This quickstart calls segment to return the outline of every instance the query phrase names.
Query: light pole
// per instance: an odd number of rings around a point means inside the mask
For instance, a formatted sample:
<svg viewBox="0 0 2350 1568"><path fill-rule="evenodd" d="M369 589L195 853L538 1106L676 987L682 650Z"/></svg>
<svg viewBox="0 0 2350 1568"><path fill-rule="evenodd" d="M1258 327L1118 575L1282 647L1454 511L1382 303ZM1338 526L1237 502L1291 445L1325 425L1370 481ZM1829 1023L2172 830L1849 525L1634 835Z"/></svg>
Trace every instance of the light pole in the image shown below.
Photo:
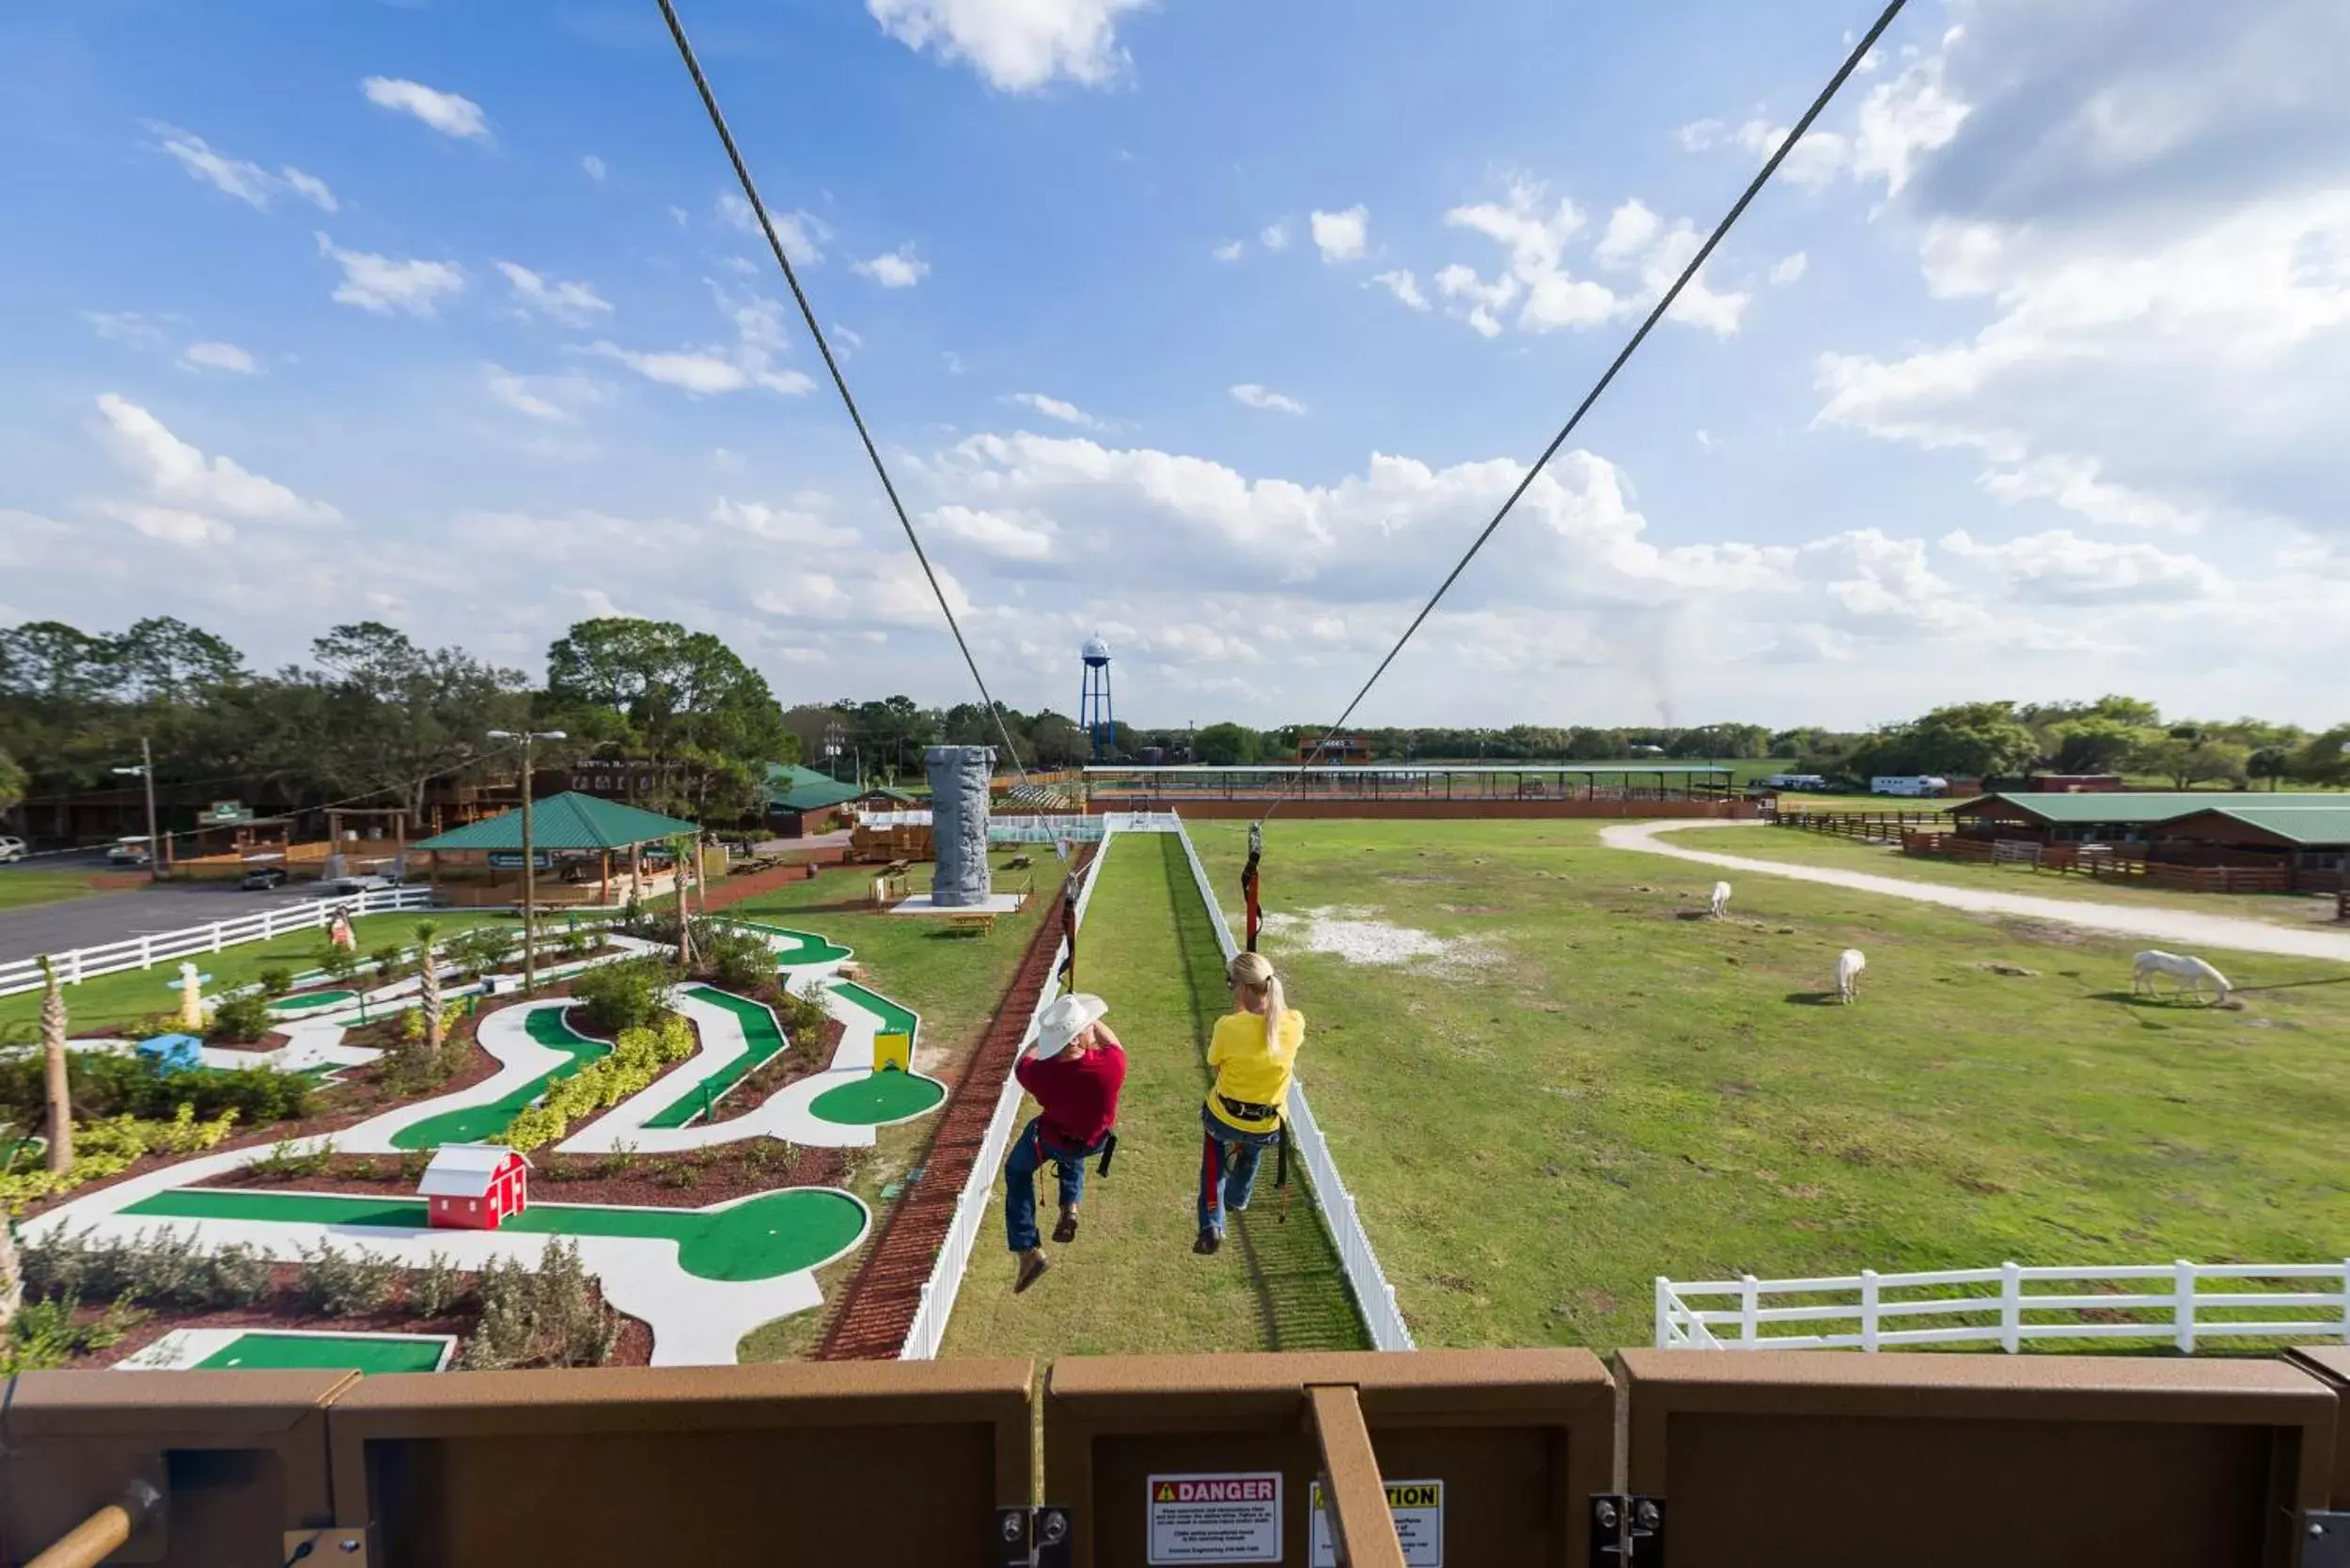
<svg viewBox="0 0 2350 1568"><path fill-rule="evenodd" d="M522 850L524 886L523 908L524 944L524 991L526 996L535 992L535 859L532 808L534 775L532 764L532 745L537 741L562 741L568 738L565 731L520 732L494 729L486 732L490 740L518 742L522 752L521 792L522 795Z"/></svg>
<svg viewBox="0 0 2350 1568"><path fill-rule="evenodd" d="M118 775L141 776L144 783L149 860L150 882L160 881L160 843L157 823L157 811L152 769L151 747L148 737L141 736L142 763L136 766L116 767L110 771Z"/></svg>

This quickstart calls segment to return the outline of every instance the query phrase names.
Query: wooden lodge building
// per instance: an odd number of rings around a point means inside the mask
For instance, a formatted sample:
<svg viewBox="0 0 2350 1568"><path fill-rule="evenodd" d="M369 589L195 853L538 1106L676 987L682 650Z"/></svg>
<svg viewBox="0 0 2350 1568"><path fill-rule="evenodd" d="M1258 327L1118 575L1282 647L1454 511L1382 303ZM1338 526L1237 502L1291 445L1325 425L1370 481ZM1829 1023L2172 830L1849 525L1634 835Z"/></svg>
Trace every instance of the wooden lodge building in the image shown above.
<svg viewBox="0 0 2350 1568"><path fill-rule="evenodd" d="M2282 887L2311 891L2340 891L2350 865L2350 792L2103 792L1994 793L1953 806L1948 812L1957 839L1990 844L2031 844L2086 856L2161 866L2282 871Z"/></svg>

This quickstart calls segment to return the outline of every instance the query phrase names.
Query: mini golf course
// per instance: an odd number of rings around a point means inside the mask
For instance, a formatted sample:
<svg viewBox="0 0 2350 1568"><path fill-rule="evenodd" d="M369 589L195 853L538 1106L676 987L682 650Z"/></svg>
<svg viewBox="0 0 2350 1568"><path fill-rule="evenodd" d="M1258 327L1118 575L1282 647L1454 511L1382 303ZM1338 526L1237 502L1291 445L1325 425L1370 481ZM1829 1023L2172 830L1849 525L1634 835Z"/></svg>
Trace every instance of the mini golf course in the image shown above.
<svg viewBox="0 0 2350 1568"><path fill-rule="evenodd" d="M283 1014L301 1014L342 1005L356 999L358 993L352 990L330 990L291 994L273 1000L269 1005L271 1011Z"/></svg>
<svg viewBox="0 0 2350 1568"><path fill-rule="evenodd" d="M447 1337L306 1334L246 1332L196 1363L194 1370L354 1370L364 1374L438 1372L449 1347Z"/></svg>
<svg viewBox="0 0 2350 1568"><path fill-rule="evenodd" d="M850 1125L883 1125L910 1119L930 1112L946 1099L946 1086L929 1077L891 1070L879 1072L825 1091L808 1104L809 1113L824 1121Z"/></svg>
<svg viewBox="0 0 2350 1568"><path fill-rule="evenodd" d="M727 919L722 923L757 933L776 944L776 961L778 968L810 966L843 962L852 957L852 949L835 944L819 934L748 919Z"/></svg>
<svg viewBox="0 0 2350 1568"><path fill-rule="evenodd" d="M644 1121L647 1128L677 1128L708 1114L712 1106L740 1081L788 1045L770 1008L707 985L688 987L684 995L733 1013L743 1027L747 1052L702 1079L695 1091Z"/></svg>
<svg viewBox="0 0 2350 1568"><path fill-rule="evenodd" d="M699 1278L726 1282L760 1281L820 1265L859 1241L868 1223L865 1208L844 1192L812 1187L782 1189L715 1208L678 1209L536 1203L505 1222L498 1232L675 1241L680 1267ZM274 1193L237 1189L179 1188L155 1195L121 1209L122 1215L154 1218L263 1222L426 1231L428 1205L418 1199L332 1194Z"/></svg>
<svg viewBox="0 0 2350 1568"><path fill-rule="evenodd" d="M391 1143L400 1150L431 1150L446 1143L483 1142L503 1131L516 1116L541 1096L550 1083L572 1075L610 1051L610 1044L576 1033L566 1022L567 1008L540 1008L529 1012L524 1025L531 1041L567 1054L569 1061L524 1084L494 1103L449 1111L401 1129L392 1135Z"/></svg>

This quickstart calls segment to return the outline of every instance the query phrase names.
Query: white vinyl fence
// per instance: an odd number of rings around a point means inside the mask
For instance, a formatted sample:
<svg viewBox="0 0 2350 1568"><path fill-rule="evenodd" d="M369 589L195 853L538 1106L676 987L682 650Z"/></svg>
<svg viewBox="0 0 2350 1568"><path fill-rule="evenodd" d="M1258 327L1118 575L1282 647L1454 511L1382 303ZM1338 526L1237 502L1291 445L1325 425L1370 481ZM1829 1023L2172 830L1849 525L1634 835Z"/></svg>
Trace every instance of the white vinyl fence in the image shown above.
<svg viewBox="0 0 2350 1568"><path fill-rule="evenodd" d="M993 1211L993 1188L1017 1124L1024 1091L1015 1078L1008 1076L928 1279L899 1358L910 1360L936 1358L978 1237ZM1057 947L1050 972L1027 1024L1018 1052L1025 1053L1036 1031L1038 1016L1059 996L1059 969L1068 953L1066 938ZM1105 824L1102 841L1080 886L1075 912L1080 932L1101 868L1110 851L1117 825Z"/></svg>
<svg viewBox="0 0 2350 1568"><path fill-rule="evenodd" d="M319 899L209 925L150 934L51 955L63 983L73 984L104 975L140 969L158 964L274 937L297 930L324 928L337 912L359 916L430 908L432 900L429 887L403 887L335 898ZM39 989L44 984L37 958L0 964L0 997Z"/></svg>
<svg viewBox="0 0 2350 1568"><path fill-rule="evenodd" d="M1355 1201L1342 1183L1326 1140L1312 1114L1304 1087L1292 1081L1286 1105L1292 1141L1302 1156L1309 1178L1309 1188L1339 1252L1342 1269L1375 1349L1403 1351L1416 1346L1359 1218ZM1171 821L1173 827L1144 829L1174 832L1180 839L1227 963L1239 951L1193 842L1175 813L1135 814L1140 819Z"/></svg>
<svg viewBox="0 0 2350 1568"><path fill-rule="evenodd" d="M2025 1267L2009 1262L1994 1268L1793 1279L1677 1282L1660 1277L1655 1283L1655 1344L1659 1349L1878 1349L1936 1344L1994 1343L2012 1354L2030 1341L2156 1340L2190 1354L2203 1339L2252 1338L2350 1342L2350 1260L2318 1264L2162 1264L2093 1267Z"/></svg>

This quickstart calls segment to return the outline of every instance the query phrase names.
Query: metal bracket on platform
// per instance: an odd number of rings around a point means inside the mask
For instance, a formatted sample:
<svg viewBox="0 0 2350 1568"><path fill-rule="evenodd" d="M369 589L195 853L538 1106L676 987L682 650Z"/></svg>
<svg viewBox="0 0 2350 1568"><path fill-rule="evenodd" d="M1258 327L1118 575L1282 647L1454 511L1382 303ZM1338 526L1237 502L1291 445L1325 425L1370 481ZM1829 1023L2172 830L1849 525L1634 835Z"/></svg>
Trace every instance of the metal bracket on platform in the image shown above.
<svg viewBox="0 0 2350 1568"><path fill-rule="evenodd" d="M997 1510L997 1562L1000 1568L1070 1568L1073 1561L1073 1511L1064 1506L1047 1505L1031 1509L1009 1508Z"/></svg>
<svg viewBox="0 0 2350 1568"><path fill-rule="evenodd" d="M281 1561L289 1567L299 1562L306 1568L367 1568L368 1558L367 1530L349 1529L306 1529L284 1531Z"/></svg>
<svg viewBox="0 0 2350 1568"><path fill-rule="evenodd" d="M2298 1560L2303 1568L2350 1568L2350 1512L2311 1510L2300 1514L2301 1551Z"/></svg>
<svg viewBox="0 0 2350 1568"><path fill-rule="evenodd" d="M1593 1494L1590 1498L1590 1561L1594 1568L1662 1568L1665 1561L1665 1500L1661 1497L1617 1494ZM2350 1568L2350 1560L2345 1560L2344 1568Z"/></svg>

